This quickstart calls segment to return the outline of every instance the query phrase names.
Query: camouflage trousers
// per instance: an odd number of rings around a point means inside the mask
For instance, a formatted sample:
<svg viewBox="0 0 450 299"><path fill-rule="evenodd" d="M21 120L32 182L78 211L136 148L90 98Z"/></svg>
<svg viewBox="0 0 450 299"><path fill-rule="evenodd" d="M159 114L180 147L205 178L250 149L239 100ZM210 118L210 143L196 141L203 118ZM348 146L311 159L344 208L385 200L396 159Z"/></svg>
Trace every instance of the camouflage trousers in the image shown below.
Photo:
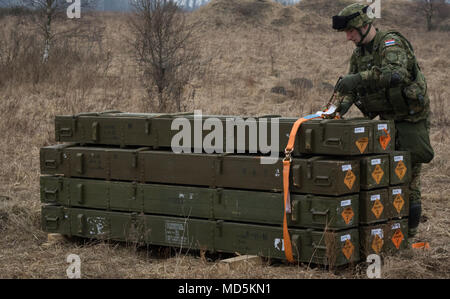
<svg viewBox="0 0 450 299"><path fill-rule="evenodd" d="M413 237L416 235L422 212L421 195L421 187L420 176L421 172L422 164L418 163L412 166L412 174L411 181L409 185L409 197L410 203L409 228L408 233L409 237Z"/></svg>
<svg viewBox="0 0 450 299"><path fill-rule="evenodd" d="M409 195L410 203L421 203L421 185L420 178L422 166L422 164L418 163L412 166L412 172L411 181L409 185Z"/></svg>
<svg viewBox="0 0 450 299"><path fill-rule="evenodd" d="M420 176L422 167L422 163L427 163L432 160L434 153L429 139L430 125L429 119L415 123L402 122L396 123L397 134L396 147L397 150L406 150L411 152L412 163L412 177L409 186L410 195L409 196L410 203L409 216L409 234L411 237L415 235L420 222L421 212L422 214L421 199L421 189Z"/></svg>

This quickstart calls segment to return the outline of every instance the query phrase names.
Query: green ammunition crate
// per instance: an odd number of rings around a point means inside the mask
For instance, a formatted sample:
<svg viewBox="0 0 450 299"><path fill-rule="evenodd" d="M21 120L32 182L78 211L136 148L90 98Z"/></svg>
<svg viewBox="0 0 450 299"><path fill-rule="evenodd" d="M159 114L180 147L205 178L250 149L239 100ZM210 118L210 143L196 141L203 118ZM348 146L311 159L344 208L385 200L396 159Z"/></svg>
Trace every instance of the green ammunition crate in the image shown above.
<svg viewBox="0 0 450 299"><path fill-rule="evenodd" d="M279 193L195 187L152 184L138 184L134 183L84 179L68 178L53 176L41 176L41 202L73 207L100 209L128 212L142 212L148 214L156 214L209 219L216 219L267 224L282 224L284 209L283 194ZM288 219L289 226L336 230L349 228L357 226L359 222L359 207L358 194L334 197L292 194L292 213Z"/></svg>
<svg viewBox="0 0 450 299"><path fill-rule="evenodd" d="M373 148L372 152L375 154L381 154L388 153L392 152L395 148L395 124L393 120L370 120L366 118L353 118L352 121L360 120L365 121L372 125L372 140Z"/></svg>
<svg viewBox="0 0 450 299"><path fill-rule="evenodd" d="M152 215L142 215L135 213L112 212L108 211L87 209L65 208L45 204L42 208L42 227L43 231L96 239L107 239L130 242L143 242L147 244L234 253L238 252L242 254L256 254L267 257L285 259L283 236L282 226L257 225L231 222ZM357 229L326 233L309 230L291 228L289 231L292 239L294 256L297 261L338 266L359 261L359 238Z"/></svg>
<svg viewBox="0 0 450 299"><path fill-rule="evenodd" d="M386 252L391 254L407 248L408 246L408 219L393 220L390 220L386 225L386 237L387 235Z"/></svg>
<svg viewBox="0 0 450 299"><path fill-rule="evenodd" d="M65 146L48 146L40 149L41 174L62 174L68 177L72 177L168 184L175 184L242 189L274 191L283 191L282 178L283 169L281 157L275 164L261 164L261 156L237 155L198 154L177 154L165 151L150 151L145 148L130 149ZM336 159L324 157L314 157L312 158L296 158L292 160L291 175L291 191L295 193L326 195L342 195L360 192L360 170L358 161Z"/></svg>
<svg viewBox="0 0 450 299"><path fill-rule="evenodd" d="M396 136L395 134L396 130L395 129L395 125L394 121L390 120L372 120L373 128L373 138L374 148L373 153L389 153L395 149L395 140Z"/></svg>
<svg viewBox="0 0 450 299"><path fill-rule="evenodd" d="M360 234L361 256L364 258L371 254L392 254L400 251L408 247L408 219L392 220L383 223L373 224L369 226L359 226Z"/></svg>
<svg viewBox="0 0 450 299"><path fill-rule="evenodd" d="M389 199L386 208L387 217L390 219L409 217L409 189L408 185L400 185L398 186L393 186L389 187Z"/></svg>
<svg viewBox="0 0 450 299"><path fill-rule="evenodd" d="M376 254L381 255L386 253L389 245L389 238L387 224L386 222L383 223L373 224L369 226L360 226L359 229L360 244L361 256L363 259L371 254Z"/></svg>
<svg viewBox="0 0 450 299"><path fill-rule="evenodd" d="M409 152L405 151L395 151L390 154L390 184L393 185L408 184L411 180L412 167L411 162L411 156Z"/></svg>
<svg viewBox="0 0 450 299"><path fill-rule="evenodd" d="M390 174L389 159L389 155L386 154L382 155L375 155L356 157L352 159L360 161L360 188L363 190L369 190L379 188L388 187L390 180L389 178Z"/></svg>
<svg viewBox="0 0 450 299"><path fill-rule="evenodd" d="M367 191L360 191L360 224L368 224L386 221L388 218L387 207L389 199L388 188L382 188L384 189L379 189Z"/></svg>
<svg viewBox="0 0 450 299"><path fill-rule="evenodd" d="M359 261L359 241L358 228L336 232L327 232L310 230L294 229L290 229L293 254L296 259L301 262L328 265L339 266ZM284 247L284 243L282 235L282 228L227 222L219 222L218 227L218 237L216 237L216 245L218 251L231 252L237 252L241 254L251 254L283 259L285 259Z"/></svg>
<svg viewBox="0 0 450 299"><path fill-rule="evenodd" d="M74 115L58 116L55 117L55 141L99 144L120 145L147 145L152 146L157 137L152 135L152 119L162 116L164 114L138 114L114 112L105 112L101 113L83 113Z"/></svg>
<svg viewBox="0 0 450 299"><path fill-rule="evenodd" d="M274 131L278 137L278 152L283 153L288 141L291 130L297 118L285 118L277 116L258 117L254 118L248 117L213 115L202 115L202 119L192 113L166 114L96 113L85 113L76 115L55 117L55 140L63 142L75 142L84 144L134 146L149 146L154 149L163 148L171 148L173 139L179 132L182 126L175 125L172 130L173 121L180 117L184 118L183 129L185 123L188 127L193 141L196 135L201 142L213 131L209 129L202 130L205 126L206 118L214 118L221 126L223 130L223 137L221 151L235 153L267 153L267 145L272 145L272 120L276 119L279 123L278 131ZM390 121L373 121L365 119L347 120L311 120L303 124L299 130L293 154L297 157L301 153L336 155L355 155L377 153L384 153L392 149L380 149L378 138L384 133L375 127L379 125L386 126L390 132L393 125ZM203 149L209 153L217 148L211 148L202 142L197 143L195 141L190 143L190 148L197 153ZM260 139L267 132L267 140ZM242 145L238 147L238 140L242 141ZM391 144L395 141L392 137Z"/></svg>
<svg viewBox="0 0 450 299"><path fill-rule="evenodd" d="M354 155L369 154L373 153L373 140L372 136L373 132L372 126L369 122L362 120L319 120L313 119L301 125L297 139L299 146L297 154L300 153L338 155Z"/></svg>

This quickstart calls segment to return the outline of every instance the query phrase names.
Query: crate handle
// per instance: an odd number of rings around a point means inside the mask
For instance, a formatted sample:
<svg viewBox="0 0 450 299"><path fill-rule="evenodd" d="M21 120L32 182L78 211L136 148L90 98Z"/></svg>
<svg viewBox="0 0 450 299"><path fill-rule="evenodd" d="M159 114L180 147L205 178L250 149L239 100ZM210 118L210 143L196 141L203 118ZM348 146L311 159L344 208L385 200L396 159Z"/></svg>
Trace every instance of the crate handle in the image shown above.
<svg viewBox="0 0 450 299"><path fill-rule="evenodd" d="M316 211L315 209L311 209L310 212L313 214L311 215L318 216L327 216L329 212L329 209L327 209L324 211Z"/></svg>
<svg viewBox="0 0 450 299"><path fill-rule="evenodd" d="M342 142L340 138L329 138L325 140L325 145L335 147L342 147Z"/></svg>
<svg viewBox="0 0 450 299"><path fill-rule="evenodd" d="M55 201L56 199L56 194L58 191L57 187L56 189L52 190L46 189L44 191L44 198L48 200ZM50 195L50 199L48 196L46 195ZM54 198L51 198L52 197Z"/></svg>
<svg viewBox="0 0 450 299"><path fill-rule="evenodd" d="M72 130L69 126L69 128L61 128L60 131L60 136L67 137L72 137Z"/></svg>
<svg viewBox="0 0 450 299"><path fill-rule="evenodd" d="M311 129L306 129L305 132L305 150L309 152L313 151L312 150L313 138L314 131Z"/></svg>
<svg viewBox="0 0 450 299"><path fill-rule="evenodd" d="M46 223L46 228L52 229L56 230L58 227L58 223L59 217L55 216L57 217L45 217Z"/></svg>
<svg viewBox="0 0 450 299"><path fill-rule="evenodd" d="M98 141L99 129L99 123L96 121L92 123L92 136L91 136L93 141Z"/></svg>
<svg viewBox="0 0 450 299"><path fill-rule="evenodd" d="M84 216L83 214L79 214L77 215L78 225L78 234L83 234L83 230L84 222L83 224Z"/></svg>
<svg viewBox="0 0 450 299"><path fill-rule="evenodd" d="M330 178L327 176L316 176L313 181L314 183L315 184L319 186L332 186Z"/></svg>
<svg viewBox="0 0 450 299"><path fill-rule="evenodd" d="M45 160L44 164L46 168L54 169L58 168L56 167L57 163L56 165L56 160Z"/></svg>
<svg viewBox="0 0 450 299"><path fill-rule="evenodd" d="M312 246L315 248L313 249L323 250L327 250L327 247L322 245L316 245L313 241Z"/></svg>

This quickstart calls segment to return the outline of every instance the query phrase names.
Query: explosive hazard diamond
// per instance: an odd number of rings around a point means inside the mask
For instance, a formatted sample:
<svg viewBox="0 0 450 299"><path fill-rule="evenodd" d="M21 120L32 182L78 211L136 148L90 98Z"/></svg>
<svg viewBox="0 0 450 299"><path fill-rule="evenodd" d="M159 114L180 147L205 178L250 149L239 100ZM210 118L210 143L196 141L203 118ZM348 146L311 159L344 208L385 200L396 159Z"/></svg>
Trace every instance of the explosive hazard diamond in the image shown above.
<svg viewBox="0 0 450 299"><path fill-rule="evenodd" d="M346 207L341 214L342 217L347 225L348 225L354 216L354 213L351 207Z"/></svg>
<svg viewBox="0 0 450 299"><path fill-rule="evenodd" d="M395 167L395 172L399 179L402 180L406 173L407 169L406 165L402 162L404 161L399 161L397 164L396 169Z"/></svg>
<svg viewBox="0 0 450 299"><path fill-rule="evenodd" d="M393 205L399 214L400 213L403 207L405 202L401 194L397 194L394 199L393 204Z"/></svg>
<svg viewBox="0 0 450 299"><path fill-rule="evenodd" d="M377 254L380 253L381 250L383 246L384 242L382 238L377 234L376 234L372 242L372 248Z"/></svg>
<svg viewBox="0 0 450 299"><path fill-rule="evenodd" d="M369 141L367 137L363 137L363 138L358 139L355 143L361 154L364 153L367 147Z"/></svg>
<svg viewBox="0 0 450 299"><path fill-rule="evenodd" d="M372 173L372 178L377 182L375 183L379 184L384 175L384 171L382 169L380 165L376 165L376 166L373 172Z"/></svg>
<svg viewBox="0 0 450 299"><path fill-rule="evenodd" d="M345 256L347 260L351 260L350 259L354 251L354 246L351 242L351 241L347 239L345 242L344 247L343 245L342 251Z"/></svg>
<svg viewBox="0 0 450 299"><path fill-rule="evenodd" d="M344 182L347 187L351 190L353 187L354 183L356 179L356 177L352 171L353 170L348 170L344 179Z"/></svg>
<svg viewBox="0 0 450 299"><path fill-rule="evenodd" d="M397 229L394 234L392 238L391 239L396 248L399 249L402 242L404 238L404 236L400 229Z"/></svg>
<svg viewBox="0 0 450 299"><path fill-rule="evenodd" d="M379 199L375 200L375 201L371 210L373 214L374 214L377 219L379 219L384 209L384 207L380 200Z"/></svg>
<svg viewBox="0 0 450 299"><path fill-rule="evenodd" d="M379 137L379 142L383 149L386 150L391 140L391 136L390 135L386 129L383 129L386 135L383 135Z"/></svg>

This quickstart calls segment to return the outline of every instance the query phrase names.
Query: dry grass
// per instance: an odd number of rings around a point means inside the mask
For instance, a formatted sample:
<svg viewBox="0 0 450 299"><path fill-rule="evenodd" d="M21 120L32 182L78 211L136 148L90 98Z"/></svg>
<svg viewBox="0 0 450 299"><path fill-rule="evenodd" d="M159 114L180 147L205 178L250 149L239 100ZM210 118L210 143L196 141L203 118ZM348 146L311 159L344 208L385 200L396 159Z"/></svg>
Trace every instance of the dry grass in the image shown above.
<svg viewBox="0 0 450 299"><path fill-rule="evenodd" d="M118 14L102 14L99 18L106 25L101 47L89 48L88 44L81 44L66 57L62 54L52 67L43 72L50 77L32 80L43 71L32 61L28 67L14 69L10 76L1 76L0 131L2 135L0 148L0 278L65 278L66 256L71 253L79 254L82 260L82 275L86 278L326 278L365 278L364 263L335 273L320 268L310 269L304 265L290 266L282 264L255 266L243 271L218 271L218 256L203 257L197 252L172 252L167 259L158 247L140 248L126 244L110 242L69 242L45 248L46 236L40 229L39 166L39 148L54 143L53 119L55 115L89 111L118 110L133 112L147 112L145 94L139 82L135 65L124 41L127 35L125 16ZM193 19L201 19L204 25L198 34L202 36L202 59L209 64L204 75L193 84L189 94L188 109L200 109L207 113L252 115L279 114L286 116L300 116L320 109L330 97L329 86L334 84L338 76L346 72L353 46L345 41L345 36L331 31L326 13L340 8L341 2L328 3L322 10L305 0L303 4L287 8L274 3L257 4L249 0L241 1L219 0L211 3L191 15ZM398 11L389 10L403 4L395 3L383 7L386 18L378 22L381 28L394 27L401 30L412 42L429 85L433 117L431 138L436 154L435 159L424 167L422 182L425 222L421 224L417 239L430 242L431 249L423 252L410 250L385 260L382 277L397 278L449 278L449 192L450 173L449 119L447 115L450 95L448 64L449 32L425 32L421 23L398 17ZM271 89L276 86L284 87L286 95L272 93ZM5 29L12 25L13 20L5 18L0 21ZM313 84L294 84L308 80ZM360 115L353 107L351 115Z"/></svg>

